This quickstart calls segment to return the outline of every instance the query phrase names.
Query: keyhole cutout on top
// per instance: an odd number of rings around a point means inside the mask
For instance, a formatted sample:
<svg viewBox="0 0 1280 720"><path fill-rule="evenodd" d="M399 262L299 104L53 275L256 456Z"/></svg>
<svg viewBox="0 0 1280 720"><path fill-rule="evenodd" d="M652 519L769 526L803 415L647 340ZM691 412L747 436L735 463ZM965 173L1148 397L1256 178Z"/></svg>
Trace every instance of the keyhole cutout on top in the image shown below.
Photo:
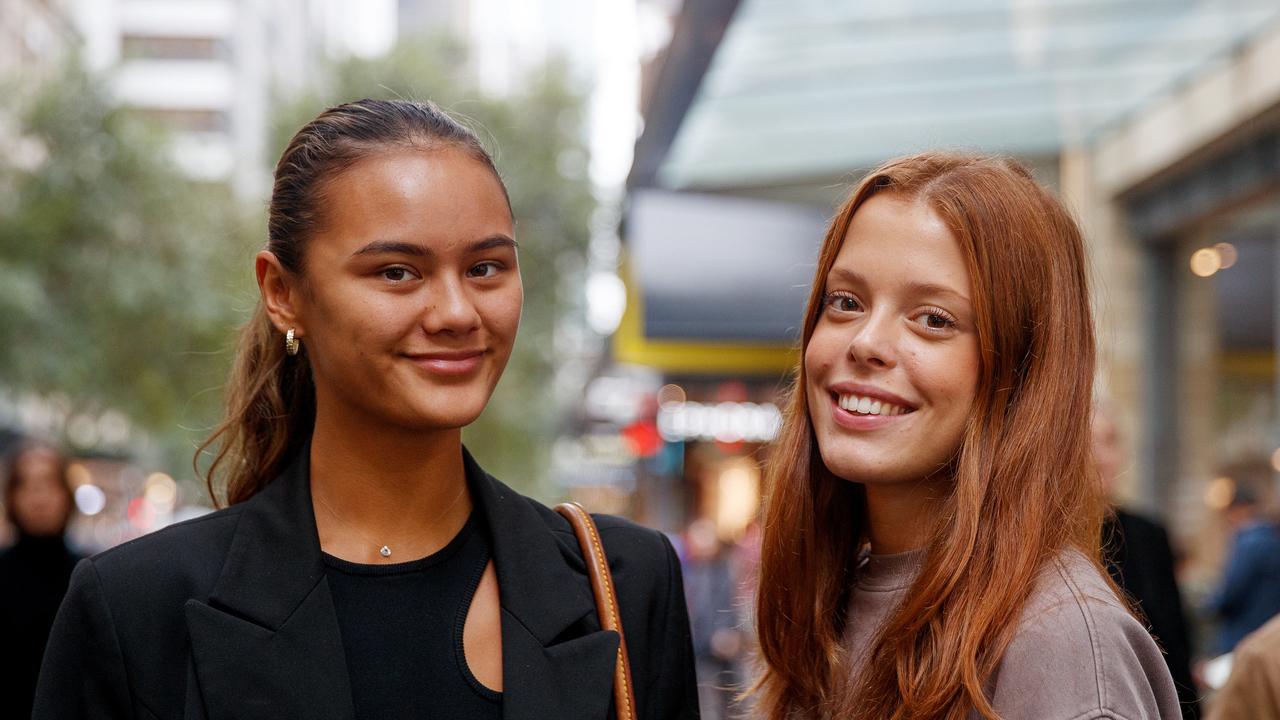
<svg viewBox="0 0 1280 720"><path fill-rule="evenodd" d="M496 692L501 692L503 687L502 648L500 617L500 598L495 568L491 560L486 566L467 612L463 632L463 646L466 663L471 673L480 684Z"/></svg>

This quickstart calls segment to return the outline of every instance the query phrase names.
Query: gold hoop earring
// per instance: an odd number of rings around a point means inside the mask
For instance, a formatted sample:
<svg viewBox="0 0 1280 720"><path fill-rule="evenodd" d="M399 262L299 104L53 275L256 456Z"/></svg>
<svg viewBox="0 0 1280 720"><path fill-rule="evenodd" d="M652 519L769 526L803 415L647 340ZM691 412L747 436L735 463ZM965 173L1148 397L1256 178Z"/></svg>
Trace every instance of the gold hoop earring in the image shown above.
<svg viewBox="0 0 1280 720"><path fill-rule="evenodd" d="M288 356L296 356L301 348L300 340L295 337L295 332L294 328L290 328L286 333L285 338L285 349Z"/></svg>

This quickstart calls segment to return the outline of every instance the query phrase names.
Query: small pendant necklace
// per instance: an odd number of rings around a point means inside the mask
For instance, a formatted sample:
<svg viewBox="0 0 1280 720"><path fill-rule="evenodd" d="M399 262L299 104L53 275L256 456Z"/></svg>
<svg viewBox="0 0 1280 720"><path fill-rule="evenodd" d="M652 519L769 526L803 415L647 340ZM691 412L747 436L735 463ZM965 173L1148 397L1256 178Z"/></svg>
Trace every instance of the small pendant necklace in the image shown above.
<svg viewBox="0 0 1280 720"><path fill-rule="evenodd" d="M379 545L357 528L349 523L336 512L323 497L316 493L313 487L313 496L339 524L358 535L371 545L376 547ZM456 504L466 490L465 481L451 502L425 526L429 527L448 513ZM388 544L381 544L378 553L384 558L391 558L392 550Z"/></svg>

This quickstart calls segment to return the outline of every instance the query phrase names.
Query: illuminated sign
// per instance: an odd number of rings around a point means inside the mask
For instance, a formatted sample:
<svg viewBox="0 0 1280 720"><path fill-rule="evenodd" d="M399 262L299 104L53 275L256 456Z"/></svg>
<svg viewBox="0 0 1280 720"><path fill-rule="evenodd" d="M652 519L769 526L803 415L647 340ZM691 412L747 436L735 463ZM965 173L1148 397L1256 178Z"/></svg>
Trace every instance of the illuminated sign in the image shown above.
<svg viewBox="0 0 1280 720"><path fill-rule="evenodd" d="M661 405L658 412L657 423L659 432L665 440L673 442L691 440L717 441L727 443L744 442L770 442L777 436L782 421L781 410L771 403L727 402L708 404L693 402L669 402Z"/></svg>

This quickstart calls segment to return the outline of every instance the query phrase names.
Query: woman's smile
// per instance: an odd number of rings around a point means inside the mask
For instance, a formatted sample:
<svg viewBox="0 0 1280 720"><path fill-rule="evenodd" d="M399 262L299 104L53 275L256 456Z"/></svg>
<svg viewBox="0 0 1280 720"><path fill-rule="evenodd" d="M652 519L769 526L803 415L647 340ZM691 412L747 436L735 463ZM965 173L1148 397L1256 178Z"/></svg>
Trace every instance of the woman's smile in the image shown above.
<svg viewBox="0 0 1280 720"><path fill-rule="evenodd" d="M854 431L874 430L894 425L907 420L906 416L916 412L916 406L898 395L869 385L842 382L833 384L830 388L831 412L836 424Z"/></svg>
<svg viewBox="0 0 1280 720"><path fill-rule="evenodd" d="M483 349L458 351L444 351L424 353L406 354L406 357L423 370L432 374L447 376L465 376L473 373L480 368L487 352Z"/></svg>

